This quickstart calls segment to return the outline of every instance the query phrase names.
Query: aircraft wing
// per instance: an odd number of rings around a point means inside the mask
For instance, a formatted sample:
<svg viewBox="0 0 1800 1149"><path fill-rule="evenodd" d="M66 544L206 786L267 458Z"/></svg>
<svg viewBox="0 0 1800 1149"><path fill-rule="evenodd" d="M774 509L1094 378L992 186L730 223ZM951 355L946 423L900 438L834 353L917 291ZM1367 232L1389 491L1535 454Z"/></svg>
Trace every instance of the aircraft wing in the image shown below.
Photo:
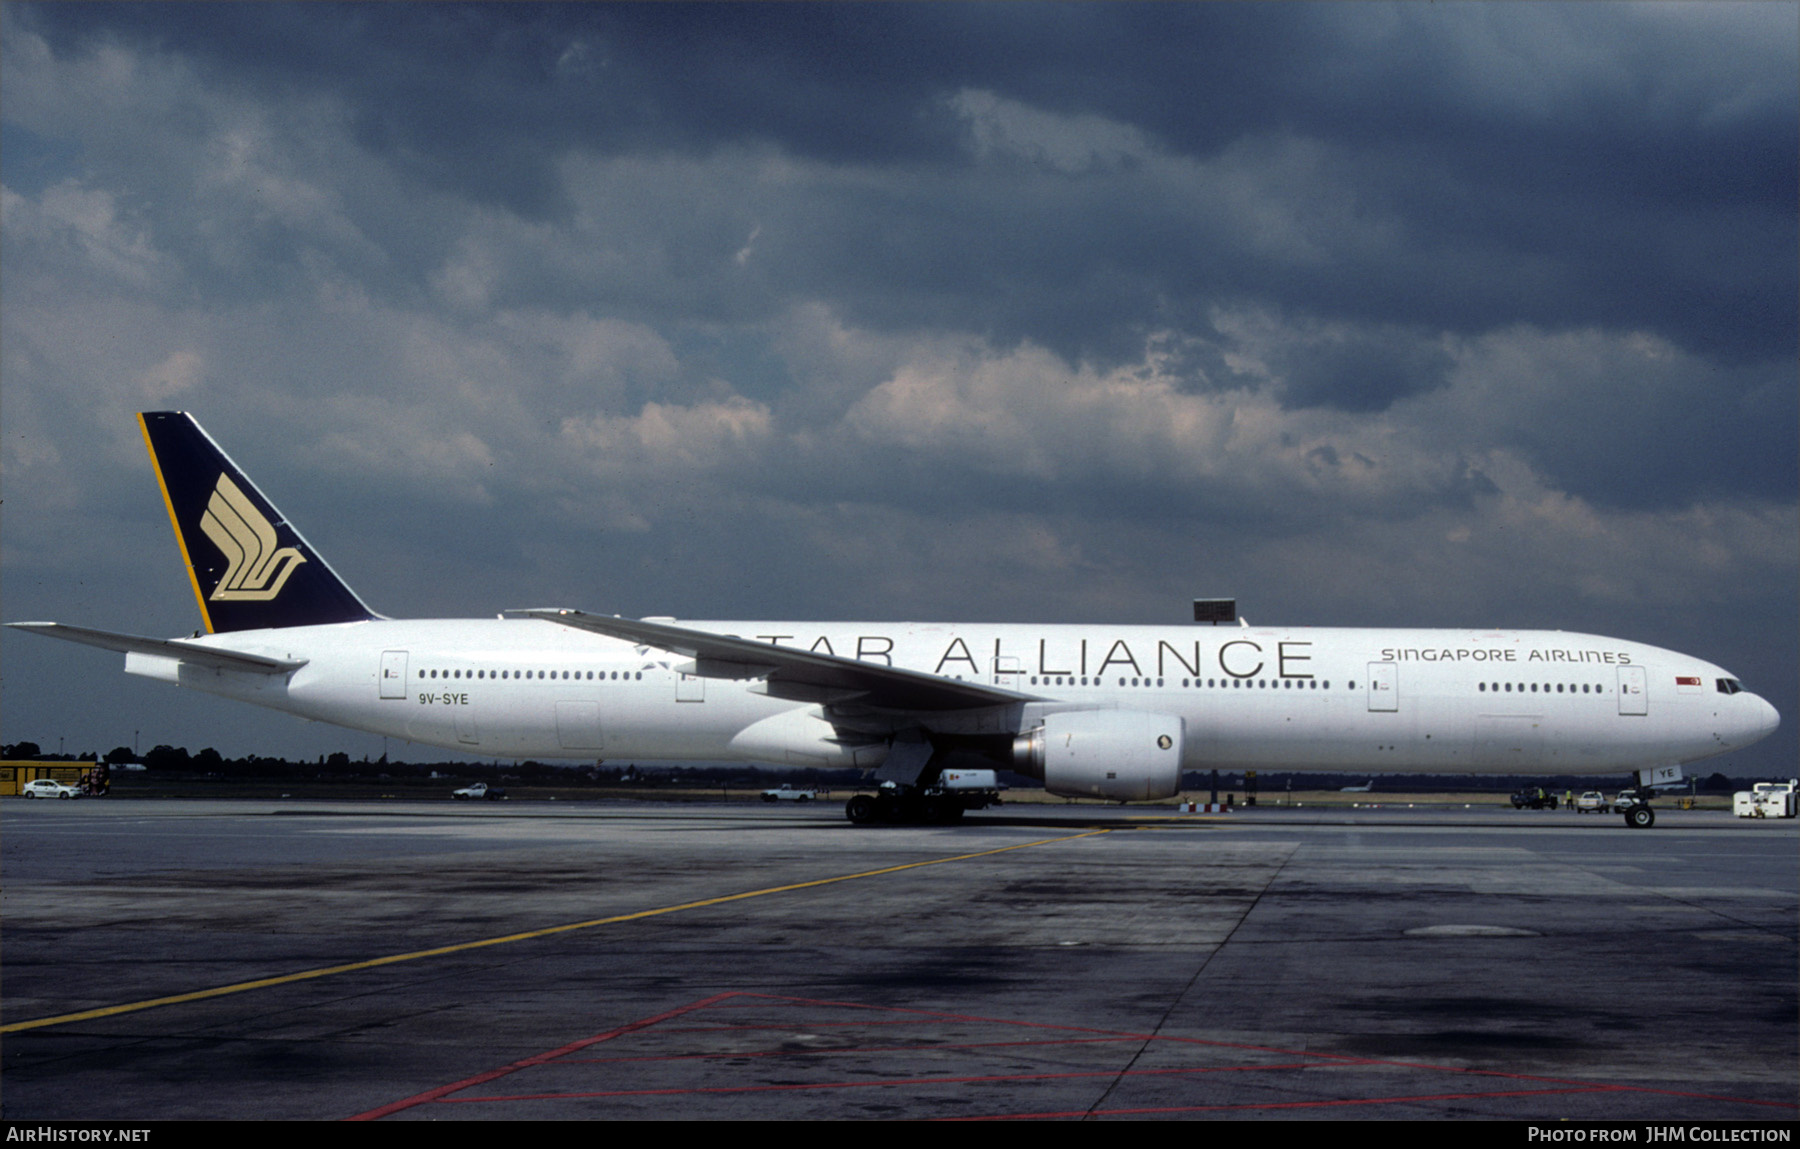
<svg viewBox="0 0 1800 1149"><path fill-rule="evenodd" d="M307 659L286 660L221 649L184 640L164 640L48 622L18 622L5 625L21 630L125 653L137 653L169 658L209 668L263 674L284 674L306 665Z"/></svg>
<svg viewBox="0 0 1800 1149"><path fill-rule="evenodd" d="M985 684L968 682L835 655L830 655L682 627L562 609L534 609L511 612L687 656L695 661L682 671L700 677L765 680L765 692L773 697L884 710L918 712L961 710L1034 701L1036 696Z"/></svg>

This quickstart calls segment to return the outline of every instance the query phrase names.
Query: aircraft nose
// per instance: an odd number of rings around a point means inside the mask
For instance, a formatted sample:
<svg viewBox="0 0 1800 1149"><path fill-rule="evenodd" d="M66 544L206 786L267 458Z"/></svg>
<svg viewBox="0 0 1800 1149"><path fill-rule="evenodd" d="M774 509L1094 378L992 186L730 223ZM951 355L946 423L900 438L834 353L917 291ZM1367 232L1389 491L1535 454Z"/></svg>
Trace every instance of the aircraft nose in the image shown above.
<svg viewBox="0 0 1800 1149"><path fill-rule="evenodd" d="M1755 719L1755 729L1754 740L1760 740L1775 731L1779 725L1780 719L1779 713L1768 701L1756 696L1757 712Z"/></svg>

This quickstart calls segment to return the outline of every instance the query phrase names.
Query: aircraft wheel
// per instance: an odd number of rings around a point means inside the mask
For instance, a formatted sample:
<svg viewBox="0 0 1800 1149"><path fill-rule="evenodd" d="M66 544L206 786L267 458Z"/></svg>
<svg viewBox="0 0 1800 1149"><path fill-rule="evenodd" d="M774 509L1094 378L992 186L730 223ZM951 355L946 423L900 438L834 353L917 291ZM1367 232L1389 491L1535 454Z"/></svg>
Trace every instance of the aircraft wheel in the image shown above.
<svg viewBox="0 0 1800 1149"><path fill-rule="evenodd" d="M1648 828L1654 825L1654 812L1652 808L1646 805L1637 805L1628 810L1625 815L1626 824L1632 828Z"/></svg>
<svg viewBox="0 0 1800 1149"><path fill-rule="evenodd" d="M853 795L846 803L845 813L848 820L857 825L865 825L876 821L877 812L875 800L868 795Z"/></svg>

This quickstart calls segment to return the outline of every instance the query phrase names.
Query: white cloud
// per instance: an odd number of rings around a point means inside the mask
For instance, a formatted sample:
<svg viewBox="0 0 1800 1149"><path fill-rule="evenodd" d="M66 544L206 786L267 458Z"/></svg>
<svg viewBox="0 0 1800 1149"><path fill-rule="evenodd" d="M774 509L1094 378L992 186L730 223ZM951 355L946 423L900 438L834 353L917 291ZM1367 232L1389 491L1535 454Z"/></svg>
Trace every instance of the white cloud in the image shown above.
<svg viewBox="0 0 1800 1149"><path fill-rule="evenodd" d="M520 355L541 362L560 383L581 393L584 407L616 408L632 382L647 388L666 384L678 378L681 366L670 344L647 325L608 318L596 318L583 311L572 313L535 310L500 312L494 323Z"/></svg>
<svg viewBox="0 0 1800 1149"><path fill-rule="evenodd" d="M7 189L0 190L0 226L6 230L8 244L30 247L30 256L48 263L55 262L57 248L73 251L100 274L135 288L148 288L166 277L172 269L172 260L155 245L146 224L128 219L121 213L115 195L106 190L89 188L70 178L48 187L36 201Z"/></svg>
<svg viewBox="0 0 1800 1149"><path fill-rule="evenodd" d="M200 354L187 350L178 350L171 353L159 363L139 376L140 395L147 405L160 405L172 398L193 389L202 381L205 371L204 359Z"/></svg>
<svg viewBox="0 0 1800 1149"><path fill-rule="evenodd" d="M708 472L726 469L748 457L773 462L762 454L771 437L771 413L767 406L736 396L725 400L684 406L650 402L634 416L591 416L563 419L558 433L566 439L579 445L597 472L629 474L640 480L655 474Z"/></svg>
<svg viewBox="0 0 1800 1149"><path fill-rule="evenodd" d="M345 430L325 434L318 447L318 463L356 476L372 490L388 489L390 479L398 477L414 484L432 486L434 496L477 506L492 505L495 456L487 444L471 431L423 425L415 413L372 398L360 403L340 403L334 406L339 414L352 416Z"/></svg>
<svg viewBox="0 0 1800 1149"><path fill-rule="evenodd" d="M969 149L979 158L1001 155L1018 157L1068 175L1147 158L1153 153L1143 133L1131 126L1094 114L1065 115L1041 110L986 90L964 89L949 99L949 108L967 125Z"/></svg>
<svg viewBox="0 0 1800 1149"><path fill-rule="evenodd" d="M1058 484L1163 483L1173 492L1204 491L1274 509L1289 498L1322 499L1346 510L1429 496L1454 480L1461 468L1453 453L1427 451L1407 442L1386 420L1315 411L1284 411L1272 395L1256 390L1185 391L1182 379L1166 374L1151 351L1142 362L1107 371L1070 366L1048 351L1028 345L1000 354L972 345L958 359L930 356L908 364L861 399L846 416L846 427L870 444L887 444L963 471L1016 476Z"/></svg>
<svg viewBox="0 0 1800 1149"><path fill-rule="evenodd" d="M282 110L289 123L272 123L264 109L226 106L216 112L220 122L205 141L204 162L194 177L194 193L209 216L205 226L217 252L232 264L253 257L246 244L258 228L271 226L293 234L305 242L359 261L385 263L386 255L350 218L340 187L326 181L346 182L344 171L333 170L349 160L343 125L322 107L291 106ZM296 146L303 139L312 146Z"/></svg>
<svg viewBox="0 0 1800 1149"><path fill-rule="evenodd" d="M756 241L761 233L761 226L758 224L753 226L743 246L736 253L733 258L740 267L747 265L753 253Z"/></svg>

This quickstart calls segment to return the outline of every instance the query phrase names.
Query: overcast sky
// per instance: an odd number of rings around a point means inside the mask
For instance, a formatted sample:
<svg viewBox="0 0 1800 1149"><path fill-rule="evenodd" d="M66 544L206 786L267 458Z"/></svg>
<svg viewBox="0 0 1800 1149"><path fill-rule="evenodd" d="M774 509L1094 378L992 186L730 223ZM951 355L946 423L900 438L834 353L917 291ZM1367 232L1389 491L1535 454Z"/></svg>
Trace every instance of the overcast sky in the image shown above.
<svg viewBox="0 0 1800 1149"><path fill-rule="evenodd" d="M1193 596L1233 595L1257 624L1529 627L1597 632L1684 650L1728 666L1783 711L1783 730L1731 769L1790 771L1800 749L1800 500L1797 318L1800 8L1793 4L349 5L7 4L0 11L0 389L4 615L171 636L201 625L132 413L191 410L374 608L394 616L478 616L529 605L700 618L826 618L1181 623ZM80 750L167 743L237 754L380 753L382 742L123 676L117 656L10 632L0 639L0 737Z"/></svg>

